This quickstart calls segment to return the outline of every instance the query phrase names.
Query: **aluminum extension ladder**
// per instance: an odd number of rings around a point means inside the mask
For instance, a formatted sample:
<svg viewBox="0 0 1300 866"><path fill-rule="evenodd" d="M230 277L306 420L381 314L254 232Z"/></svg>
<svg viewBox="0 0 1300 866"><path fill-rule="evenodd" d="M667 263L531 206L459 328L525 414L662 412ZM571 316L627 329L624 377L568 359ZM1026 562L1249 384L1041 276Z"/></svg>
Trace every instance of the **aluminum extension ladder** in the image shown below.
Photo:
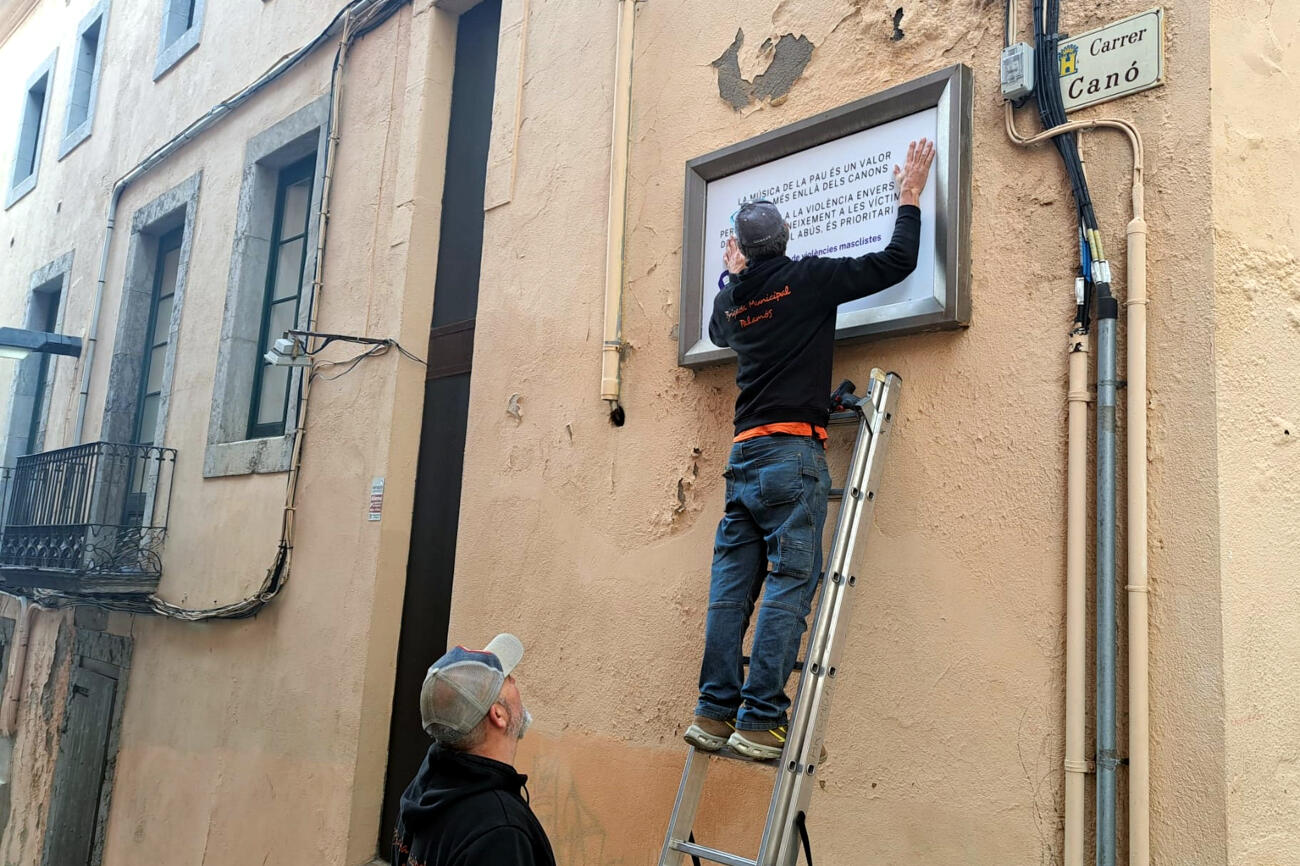
<svg viewBox="0 0 1300 866"><path fill-rule="evenodd" d="M751 859L694 843L692 832L711 756L753 762L726 748L709 754L690 746L658 866L682 866L684 857L731 866L795 866L828 715L833 680L837 674L857 579L851 569L861 527L869 527L883 468L884 456L902 381L898 374L872 370L869 394L860 398L849 396L842 401L849 411L833 413L831 424L859 423L844 489L832 490L832 499L839 493L841 504L830 553L826 560L821 598L808 643L783 753L776 765L777 774L757 859Z"/></svg>

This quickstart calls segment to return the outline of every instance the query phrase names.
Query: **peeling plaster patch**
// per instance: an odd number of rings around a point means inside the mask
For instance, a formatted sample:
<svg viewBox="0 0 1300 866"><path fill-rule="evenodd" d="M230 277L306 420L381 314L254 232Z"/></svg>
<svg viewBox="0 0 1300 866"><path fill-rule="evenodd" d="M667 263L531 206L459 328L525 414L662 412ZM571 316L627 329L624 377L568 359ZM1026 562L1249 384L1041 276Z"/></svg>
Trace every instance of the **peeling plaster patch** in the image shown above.
<svg viewBox="0 0 1300 866"><path fill-rule="evenodd" d="M693 491L694 485L699 473L699 459L703 451L698 447L693 447L690 464L686 471L677 481L676 497L678 502L677 506L673 509L673 514L680 514L687 510L688 494Z"/></svg>
<svg viewBox="0 0 1300 866"><path fill-rule="evenodd" d="M767 100L775 102L786 95L803 72L811 58L814 46L805 36L794 37L791 33L781 37L776 44L774 55L767 69L755 78L753 85L753 95L756 100Z"/></svg>
<svg viewBox="0 0 1300 866"><path fill-rule="evenodd" d="M772 51L772 57L765 70L750 81L742 77L739 61L739 52L744 42L743 29L739 29L731 45L711 65L718 70L718 94L737 112L751 103L767 101L777 105L786 96L809 62L815 45L805 36L787 33L779 38L774 45L769 37L760 48L763 53Z"/></svg>
<svg viewBox="0 0 1300 866"><path fill-rule="evenodd" d="M898 7L894 13L893 18L893 32L891 36L891 40L897 42L904 38L905 34L900 25L904 15L904 11L902 7Z"/></svg>
<svg viewBox="0 0 1300 866"><path fill-rule="evenodd" d="M514 393L509 397L506 413L512 416L517 421L522 421L522 412L520 404L520 394Z"/></svg>
<svg viewBox="0 0 1300 866"><path fill-rule="evenodd" d="M752 99L752 85L741 76L738 55L744 39L743 29L738 29L735 40L711 65L718 70L718 86L720 96L738 111L746 106Z"/></svg>

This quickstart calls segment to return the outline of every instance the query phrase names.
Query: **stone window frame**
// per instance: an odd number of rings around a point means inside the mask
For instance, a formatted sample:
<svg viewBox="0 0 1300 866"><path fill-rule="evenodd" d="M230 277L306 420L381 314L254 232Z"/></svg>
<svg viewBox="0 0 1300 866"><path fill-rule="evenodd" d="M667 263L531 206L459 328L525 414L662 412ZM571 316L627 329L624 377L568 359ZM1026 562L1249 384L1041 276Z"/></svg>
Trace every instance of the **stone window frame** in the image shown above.
<svg viewBox="0 0 1300 866"><path fill-rule="evenodd" d="M83 18L78 25L73 54L73 68L68 87L68 96L64 120L64 133L59 146L58 157L60 161L91 135L96 111L97 96L105 48L110 0L100 0ZM88 91L86 95L86 117L74 128L72 121L80 75L82 71L82 58L81 47L87 31L98 25L98 35L95 55L92 61Z"/></svg>
<svg viewBox="0 0 1300 866"><path fill-rule="evenodd" d="M266 438L247 439L255 366L262 353L256 339L260 335L278 170L314 153L316 157L303 279L315 272L330 104L328 93L312 101L247 141L226 299L218 350L204 471L206 478L285 472L290 468L302 373L301 368L292 369L285 434ZM299 309L297 327L306 328L314 298L314 287L307 286Z"/></svg>
<svg viewBox="0 0 1300 866"><path fill-rule="evenodd" d="M178 33L174 33L175 23L179 16L185 13L188 0L162 0L163 4L158 51L153 80L157 81L189 53L198 46L204 18L206 0L194 0L193 21L187 29ZM174 32L172 39L168 39L169 32Z"/></svg>
<svg viewBox="0 0 1300 866"><path fill-rule="evenodd" d="M52 368L45 381L42 394L25 394L21 392L35 384L36 372L42 359L47 359L51 369L59 357L34 353L17 364L11 390L6 434L4 440L4 465L12 467L19 454L35 453L43 448L48 426L48 414L55 379ZM75 252L69 251L34 271L30 277L27 306L24 316L24 327L33 330L45 330L37 318L36 294L59 291L58 307L55 316L55 332L61 332L68 301L70 277ZM31 413L41 413L37 443L28 442L26 435L31 423L31 414L18 410L19 402L28 399L35 400ZM22 440L25 447L20 449L15 447L17 440ZM57 289L48 288L57 281Z"/></svg>
<svg viewBox="0 0 1300 866"><path fill-rule="evenodd" d="M183 227L169 330L169 341L164 361L158 416L152 441L159 446L167 445L165 434L185 299L202 175L201 170L136 210L132 218L130 238L100 437L107 442L129 442L134 431L143 357L151 308L159 237L178 227Z"/></svg>
<svg viewBox="0 0 1300 866"><path fill-rule="evenodd" d="M29 193L37 184L41 160L41 152L44 146L44 134L47 126L54 82L54 74L58 51L56 49L41 63L28 79L22 90L22 104L17 125L18 131L13 158L10 170L5 203L6 210ZM42 107L35 133L33 166L30 174L21 179L17 177L18 164L22 154L22 140L27 137L29 120L27 110L28 98L31 91L42 77L46 78Z"/></svg>

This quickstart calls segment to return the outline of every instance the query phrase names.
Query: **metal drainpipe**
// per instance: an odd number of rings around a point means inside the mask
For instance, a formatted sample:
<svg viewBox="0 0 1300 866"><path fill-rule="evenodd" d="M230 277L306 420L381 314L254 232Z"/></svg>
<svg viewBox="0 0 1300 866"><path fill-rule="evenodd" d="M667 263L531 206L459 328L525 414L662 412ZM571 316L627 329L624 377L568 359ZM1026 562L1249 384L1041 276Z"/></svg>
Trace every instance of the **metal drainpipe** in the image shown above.
<svg viewBox="0 0 1300 866"><path fill-rule="evenodd" d="M630 147L630 112L635 14L635 0L620 0L611 147L609 209L608 213L602 356L601 399L609 404L611 422L620 427L626 417L619 401L621 392L621 359L623 348L621 328L621 311L623 295L628 151Z"/></svg>
<svg viewBox="0 0 1300 866"><path fill-rule="evenodd" d="M1116 611L1115 588L1116 460L1116 335L1118 304L1104 285L1098 297L1097 419L1096 538L1096 652L1096 725L1097 755L1096 866L1114 866L1116 857L1116 772L1118 761L1116 750Z"/></svg>

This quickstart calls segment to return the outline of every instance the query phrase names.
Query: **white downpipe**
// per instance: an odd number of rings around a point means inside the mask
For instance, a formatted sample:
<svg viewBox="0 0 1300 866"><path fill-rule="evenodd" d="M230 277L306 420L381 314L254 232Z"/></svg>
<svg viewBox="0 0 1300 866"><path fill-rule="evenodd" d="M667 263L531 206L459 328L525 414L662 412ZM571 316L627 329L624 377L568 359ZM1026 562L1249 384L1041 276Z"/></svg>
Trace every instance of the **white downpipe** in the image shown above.
<svg viewBox="0 0 1300 866"><path fill-rule="evenodd" d="M623 347L621 329L621 315L624 275L624 260L628 153L630 146L630 112L635 14L635 0L619 0L619 20L616 58L610 169L610 184L607 233L601 387L601 399L609 402L612 410L617 410L621 387L621 358Z"/></svg>
<svg viewBox="0 0 1300 866"><path fill-rule="evenodd" d="M0 737L10 739L15 735L17 728L18 711L24 684L30 638L31 622L39 607L20 597L21 610L16 625L8 672L0 708Z"/></svg>
<svg viewBox="0 0 1300 866"><path fill-rule="evenodd" d="M1134 215L1127 227L1127 385L1126 406L1127 432L1127 562L1129 718L1129 866L1147 866L1150 861L1149 722L1148 563L1147 530L1147 430L1146 249L1147 227L1142 210L1143 189L1140 179L1135 182L1133 193Z"/></svg>
<svg viewBox="0 0 1300 866"><path fill-rule="evenodd" d="M1066 598L1066 670L1064 866L1084 866L1086 781L1089 770L1085 740L1087 597L1087 489L1089 405L1088 374L1089 334L1075 333L1070 338L1068 361L1067 554Z"/></svg>

